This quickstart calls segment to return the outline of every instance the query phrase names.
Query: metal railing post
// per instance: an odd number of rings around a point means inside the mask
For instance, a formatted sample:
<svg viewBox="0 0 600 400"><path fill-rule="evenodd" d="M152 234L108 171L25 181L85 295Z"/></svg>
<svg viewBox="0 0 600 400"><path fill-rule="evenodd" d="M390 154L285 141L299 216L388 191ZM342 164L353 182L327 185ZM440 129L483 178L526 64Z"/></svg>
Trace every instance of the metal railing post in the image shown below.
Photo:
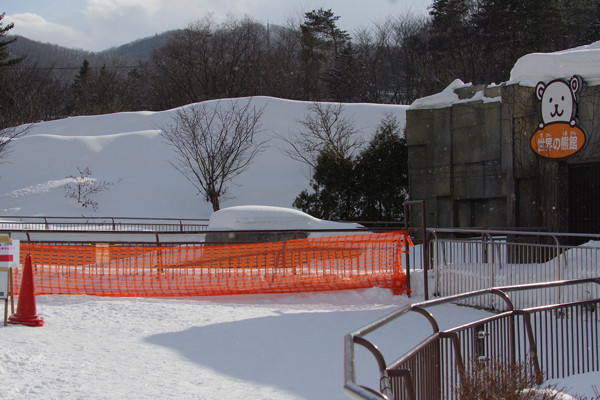
<svg viewBox="0 0 600 400"><path fill-rule="evenodd" d="M560 253L560 243L558 239L555 235L551 235L552 239L554 239L556 246L555 245L556 253L554 258L556 261L556 275L555 280L562 280L561 276L562 276L561 272L562 269ZM562 291L560 287L557 287L557 302L560 303L562 299Z"/></svg>
<svg viewBox="0 0 600 400"><path fill-rule="evenodd" d="M406 201L404 204L404 226L406 231L410 230L408 224L409 216L409 212L410 206L417 205L421 212L421 232L423 240L422 249L422 264L424 284L423 283L424 291L424 296L427 301L429 299L428 278L428 270L429 264L427 254L428 256L427 235L425 201L423 200L415 200L413 201Z"/></svg>

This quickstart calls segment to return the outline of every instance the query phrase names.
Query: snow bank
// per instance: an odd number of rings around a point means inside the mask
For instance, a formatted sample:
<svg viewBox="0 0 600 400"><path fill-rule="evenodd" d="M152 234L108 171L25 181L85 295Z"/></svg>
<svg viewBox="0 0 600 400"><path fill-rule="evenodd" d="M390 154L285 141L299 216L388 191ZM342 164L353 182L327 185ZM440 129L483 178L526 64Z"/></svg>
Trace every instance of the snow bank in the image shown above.
<svg viewBox="0 0 600 400"><path fill-rule="evenodd" d="M14 141L13 151L5 156L0 179L0 215L51 216L87 216L209 218L213 208L171 164L175 159L175 152L160 135L160 128L171 123L177 109L158 112L129 112L92 116L80 116L33 124L27 135ZM221 203L222 207L256 204L290 208L295 198L309 183L310 171L307 166L288 157L283 150L285 144L280 138L303 129L297 121L302 120L310 103L267 97L252 97L252 107L264 108L258 140L268 144L245 172L234 179ZM354 121L365 140L369 140L387 113L393 113L403 126L407 106L371 104L344 104L344 116ZM109 190L98 194L95 199L99 205L98 211L84 208L71 198L65 198L64 178L76 174L78 168L90 168L93 173L91 178L115 183ZM224 106L236 99L221 99Z"/></svg>
<svg viewBox="0 0 600 400"><path fill-rule="evenodd" d="M301 211L293 209L273 206L265 206L249 205L232 207L220 210L211 215L208 229L212 231L247 230L255 231L260 230L288 230L292 229L305 230L334 229L349 229L358 227L358 224L341 223L323 220L315 218Z"/></svg>
<svg viewBox="0 0 600 400"><path fill-rule="evenodd" d="M568 78L574 75L580 75L586 84L591 85L600 85L600 41L594 43L570 49L549 53L534 53L528 54L520 58L515 64L511 72L508 84L517 83L523 86L535 87L536 84L541 81L549 81L559 78Z"/></svg>

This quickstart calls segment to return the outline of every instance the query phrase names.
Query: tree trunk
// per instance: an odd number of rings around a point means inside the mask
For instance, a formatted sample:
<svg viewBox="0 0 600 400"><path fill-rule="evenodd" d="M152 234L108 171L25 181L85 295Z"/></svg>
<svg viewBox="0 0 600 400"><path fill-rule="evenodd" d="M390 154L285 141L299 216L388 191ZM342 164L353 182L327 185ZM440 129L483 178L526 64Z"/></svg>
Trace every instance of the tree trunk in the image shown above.
<svg viewBox="0 0 600 400"><path fill-rule="evenodd" d="M213 211L217 211L220 210L219 197L215 195L215 196L211 198L211 202L213 207Z"/></svg>

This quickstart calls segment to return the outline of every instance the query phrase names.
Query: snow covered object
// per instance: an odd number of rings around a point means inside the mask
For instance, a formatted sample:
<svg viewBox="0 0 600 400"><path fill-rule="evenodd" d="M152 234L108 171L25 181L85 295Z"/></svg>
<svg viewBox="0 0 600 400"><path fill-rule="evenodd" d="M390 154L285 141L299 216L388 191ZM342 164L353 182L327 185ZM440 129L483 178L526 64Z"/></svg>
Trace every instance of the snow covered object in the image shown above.
<svg viewBox="0 0 600 400"><path fill-rule="evenodd" d="M358 229L359 224L334 222L318 219L298 210L289 208L272 206L252 205L228 207L211 214L208 231L251 231L246 233L231 232L223 234L207 234L207 242L215 241L224 242L240 242L249 241L256 242L286 240L310 237L331 236L335 234L334 230ZM262 230L277 231L281 232L262 233L257 232ZM293 230L297 232L287 232Z"/></svg>

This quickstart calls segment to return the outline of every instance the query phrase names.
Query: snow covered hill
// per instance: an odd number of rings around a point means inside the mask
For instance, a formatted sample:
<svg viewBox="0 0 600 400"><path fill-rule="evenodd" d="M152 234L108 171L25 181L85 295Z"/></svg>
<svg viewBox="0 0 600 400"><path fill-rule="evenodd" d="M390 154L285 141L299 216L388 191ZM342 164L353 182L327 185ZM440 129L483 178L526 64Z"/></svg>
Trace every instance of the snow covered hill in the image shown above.
<svg viewBox="0 0 600 400"><path fill-rule="evenodd" d="M198 195L195 189L170 163L174 158L174 151L162 138L160 128L172 122L175 110L158 112L128 112L95 116L83 116L33 124L27 136L14 141L13 151L5 157L0 176L0 215L39 216L78 216L169 217L208 218L212 212L212 206ZM309 183L310 171L306 166L289 158L282 150L284 143L278 136L301 130L298 121L308 112L306 108L310 103L255 96L251 101L258 108L265 107L261 123L262 131L258 140L267 140L267 146L248 170L234 180L220 208L242 205L265 205L291 207L294 199ZM99 206L97 211L82 207L73 199L65 197L66 177L79 174L77 168L90 168L94 179L115 183L110 189L95 196ZM344 106L345 117L355 121L356 126L368 139L386 114L392 112L403 125L407 106L364 104L348 104ZM229 103L235 99L220 100Z"/></svg>

